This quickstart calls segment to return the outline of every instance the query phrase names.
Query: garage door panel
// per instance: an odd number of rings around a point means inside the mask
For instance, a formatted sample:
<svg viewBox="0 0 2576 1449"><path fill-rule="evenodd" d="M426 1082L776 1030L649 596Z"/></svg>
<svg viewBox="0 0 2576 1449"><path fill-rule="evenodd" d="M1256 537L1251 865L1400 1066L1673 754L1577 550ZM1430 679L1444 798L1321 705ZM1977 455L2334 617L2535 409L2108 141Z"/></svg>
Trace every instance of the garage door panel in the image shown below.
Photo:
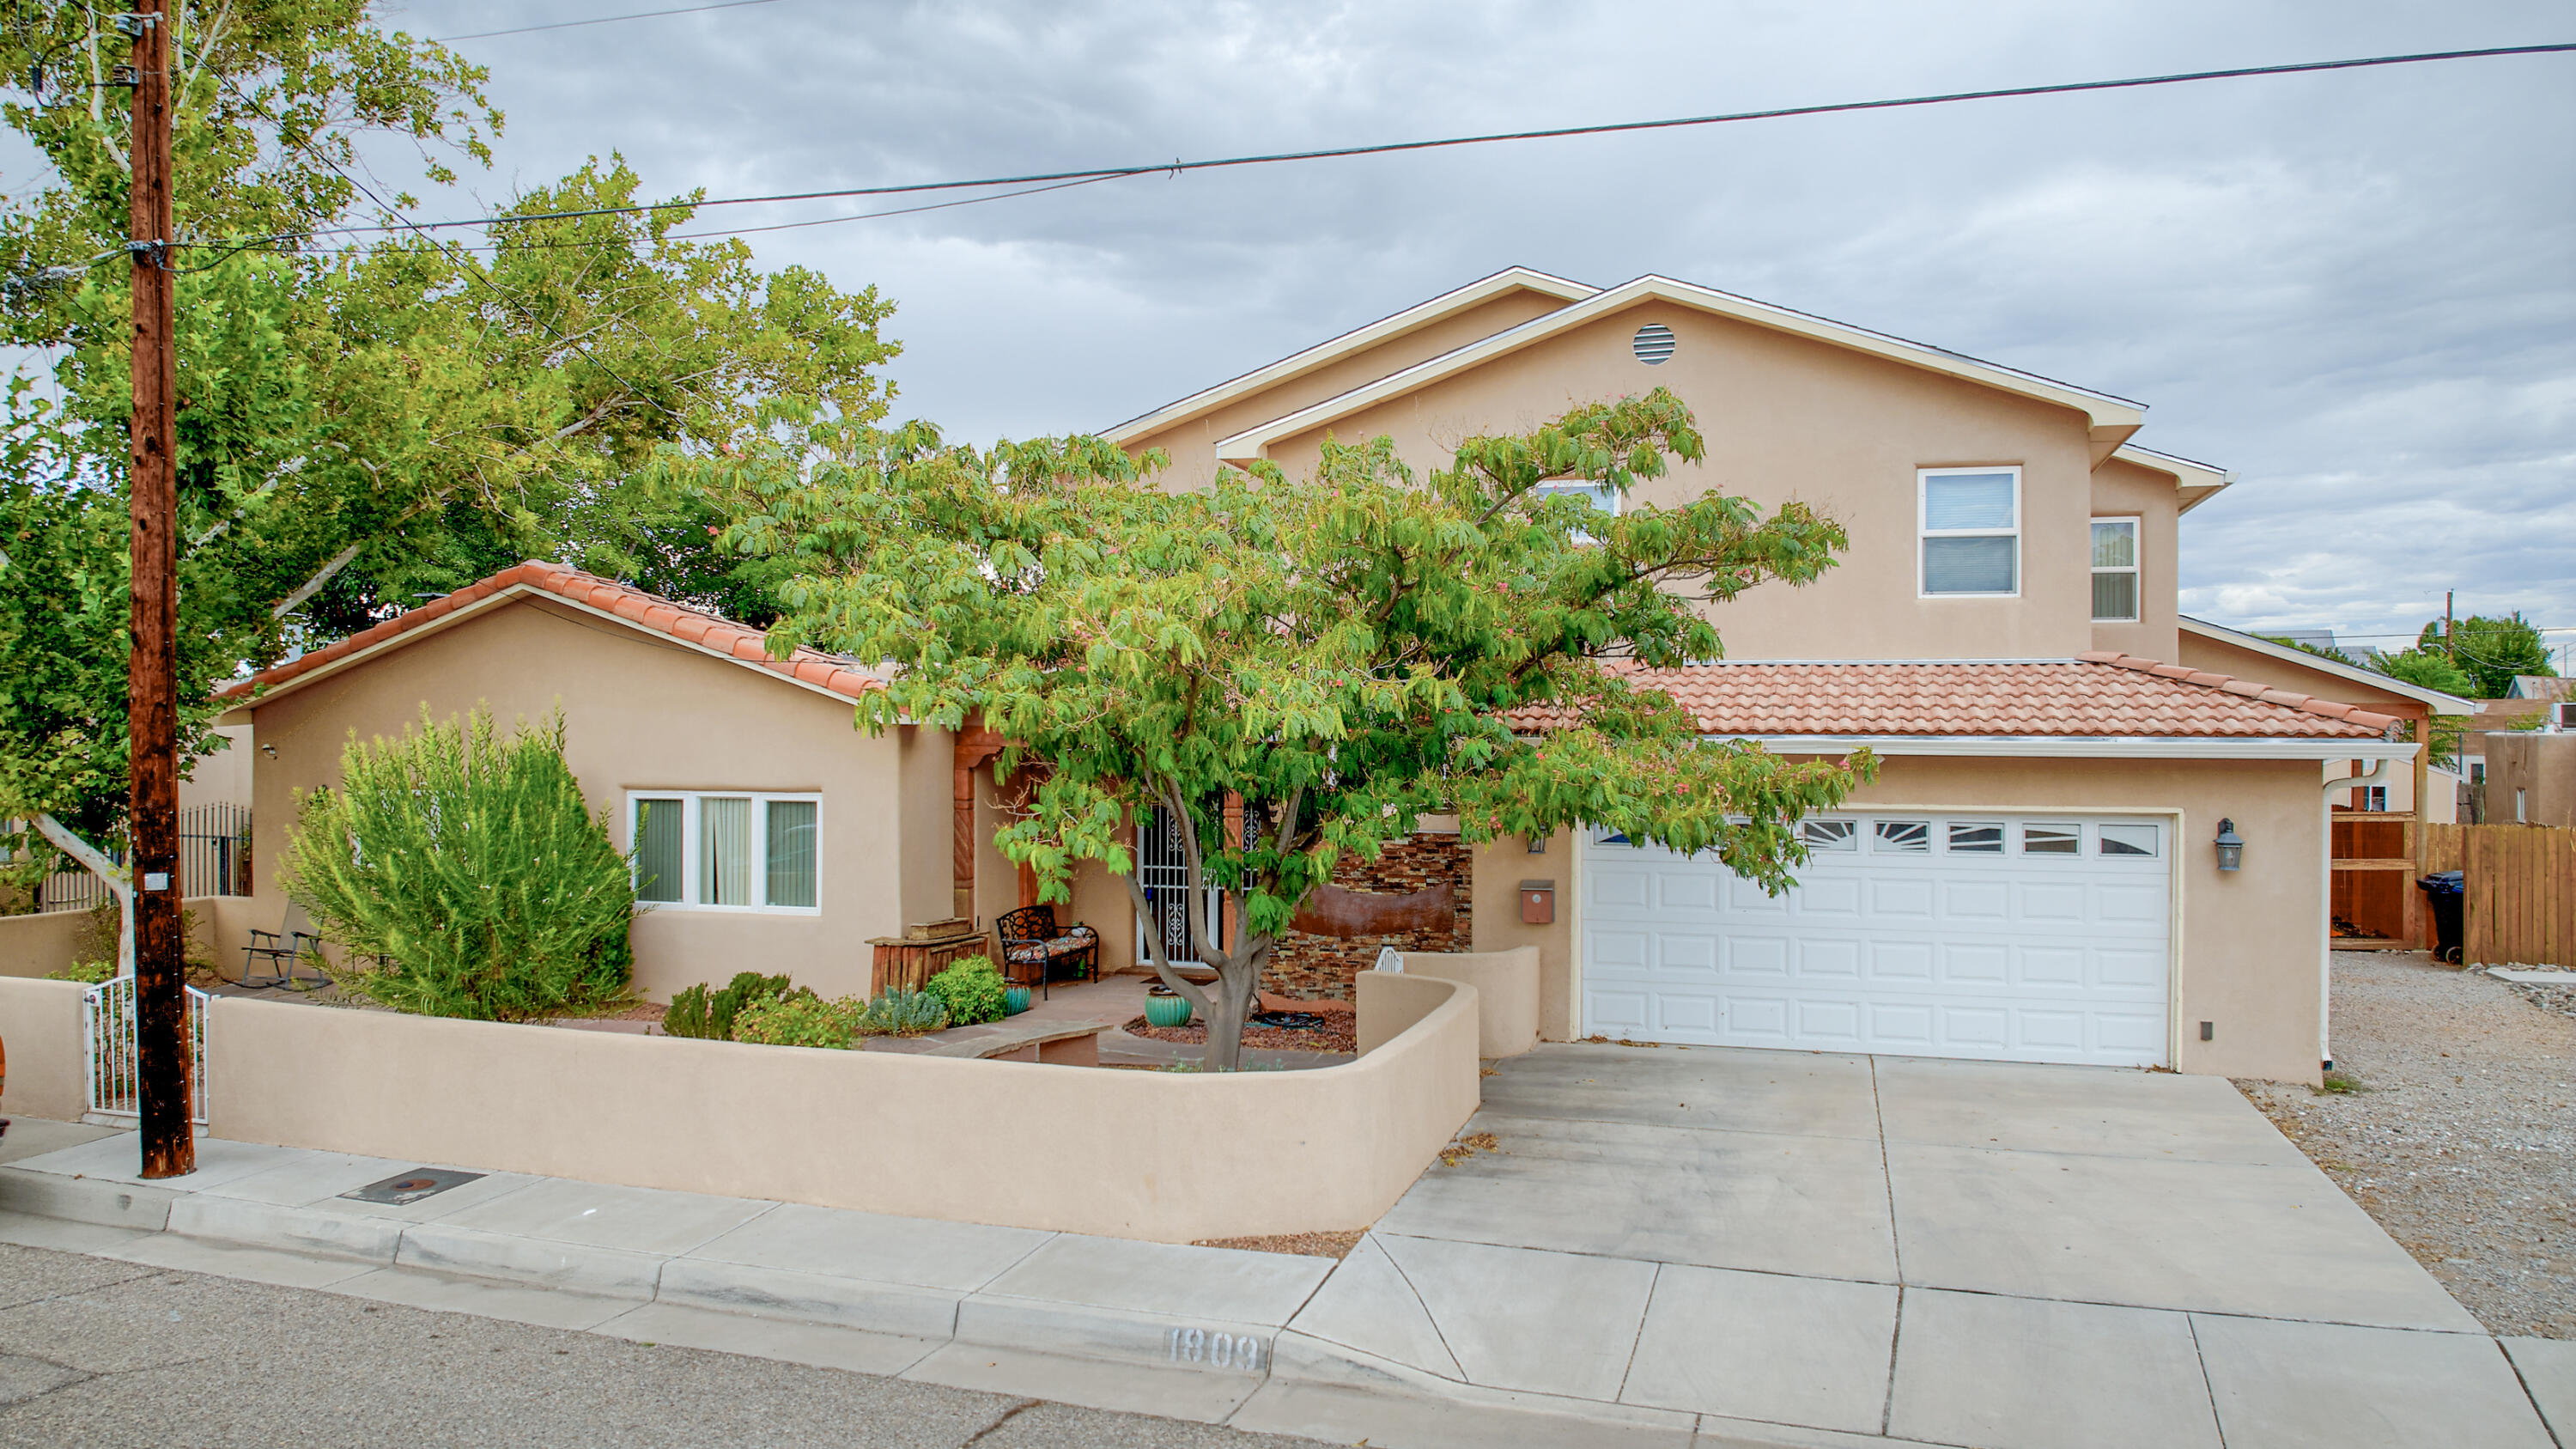
<svg viewBox="0 0 2576 1449"><path fill-rule="evenodd" d="M1588 1032L1690 1043L1890 1052L2042 1061L2159 1064L2168 1053L2169 863L2163 856L2100 855L2098 822L2053 815L2041 823L2081 834L2079 853L2026 855L2021 823L2009 823L1996 850L1993 812L1957 817L1986 828L1952 833L1949 816L1933 815L1924 849L1887 847L1875 817L1857 812L1853 851L1818 850L1791 891L1774 898L1710 860L1624 846L1586 845L1585 1018ZM2136 838L2136 822L2116 822L2113 835ZM1980 848L1952 851L1954 839Z"/></svg>
<svg viewBox="0 0 2576 1449"><path fill-rule="evenodd" d="M1723 939L1722 948L1726 974L1735 977L1769 977L1784 978L1788 977L1792 943L1784 937L1731 935Z"/></svg>
<svg viewBox="0 0 2576 1449"><path fill-rule="evenodd" d="M1846 939L1809 940L1796 943L1797 976L1802 982L1821 980L1842 983L1856 982L1861 978L1861 941Z"/></svg>

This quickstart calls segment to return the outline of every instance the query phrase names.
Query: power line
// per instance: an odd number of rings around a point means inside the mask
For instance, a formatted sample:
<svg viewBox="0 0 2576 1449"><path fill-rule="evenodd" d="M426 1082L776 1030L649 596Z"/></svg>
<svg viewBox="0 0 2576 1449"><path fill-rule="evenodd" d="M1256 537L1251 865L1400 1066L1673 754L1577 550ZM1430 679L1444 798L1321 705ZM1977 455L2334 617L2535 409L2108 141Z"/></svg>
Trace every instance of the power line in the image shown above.
<svg viewBox="0 0 2576 1449"><path fill-rule="evenodd" d="M649 18L655 18L778 3L778 0L722 0L722 2L653 11L606 16L432 38L431 43L442 44L597 25Z"/></svg>
<svg viewBox="0 0 2576 1449"><path fill-rule="evenodd" d="M1117 178L1381 155L1500 143L1619 134L1809 116L1932 106L1963 102L2163 86L2195 82L2576 51L2576 42L2429 52L1935 94L1650 120L1481 134L1197 160L1182 160L959 180L718 198L709 200L515 214L391 225L361 225L324 229L307 235L326 235L436 230L655 212L665 210L822 200Z"/></svg>

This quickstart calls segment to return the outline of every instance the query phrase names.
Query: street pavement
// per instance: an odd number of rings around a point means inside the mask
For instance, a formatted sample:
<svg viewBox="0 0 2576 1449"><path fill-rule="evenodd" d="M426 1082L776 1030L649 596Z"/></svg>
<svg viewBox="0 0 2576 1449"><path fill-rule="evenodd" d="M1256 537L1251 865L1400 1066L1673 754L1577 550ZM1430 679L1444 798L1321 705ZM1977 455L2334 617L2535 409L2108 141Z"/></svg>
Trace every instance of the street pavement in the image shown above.
<svg viewBox="0 0 2576 1449"><path fill-rule="evenodd" d="M418 1308L0 1243L0 1446L68 1446L430 1446L501 1443L530 1446L663 1446L848 1445L910 1449L1090 1449L1290 1449L1313 1442L824 1368Z"/></svg>

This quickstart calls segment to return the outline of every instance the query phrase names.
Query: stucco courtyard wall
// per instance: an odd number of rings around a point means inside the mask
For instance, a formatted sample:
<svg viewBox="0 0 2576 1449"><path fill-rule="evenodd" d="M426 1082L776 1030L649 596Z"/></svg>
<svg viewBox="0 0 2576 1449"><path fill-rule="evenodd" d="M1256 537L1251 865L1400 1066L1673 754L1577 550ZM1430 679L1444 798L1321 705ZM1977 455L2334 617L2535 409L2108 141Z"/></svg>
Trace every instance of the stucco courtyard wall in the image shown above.
<svg viewBox="0 0 2576 1449"><path fill-rule="evenodd" d="M209 1131L222 1138L623 1184L1161 1241L1363 1227L1388 1209L1478 1106L1477 993L1460 983L1406 973L1367 987L1360 1012L1406 1025L1381 1047L1348 1064L1316 1070L1213 1075L1129 1071L778 1047L481 1023L233 998L215 1000L208 1029Z"/></svg>
<svg viewBox="0 0 2576 1449"><path fill-rule="evenodd" d="M1539 1039L1540 999L1540 952L1533 945L1497 952L1439 953L1404 951L1404 970L1465 982L1476 989L1479 1012L1480 1054L1488 1059L1515 1056L1531 1049ZM1363 983L1379 974L1371 971L1360 976Z"/></svg>
<svg viewBox="0 0 2576 1449"><path fill-rule="evenodd" d="M287 906L276 872L296 816L296 792L338 783L342 750L349 739L394 738L418 722L424 702L441 722L483 705L507 728L522 716L533 724L560 706L566 723L566 755L593 810L607 812L618 849L631 848L630 791L705 790L820 794L822 801L817 913L654 908L641 912L632 930L638 990L658 1001L698 981L723 981L739 970L785 973L829 996L869 991L872 936L900 935L904 923L949 914L950 735L936 728L901 726L874 737L856 729L851 704L549 602L523 601L462 620L274 699L253 704L259 748L252 793L261 836L246 921L273 930ZM238 968L238 941L229 944L228 971Z"/></svg>
<svg viewBox="0 0 2576 1449"><path fill-rule="evenodd" d="M5 1088L0 1088L0 1113L67 1120L81 1117L87 1106L85 1066L80 1040L80 1011L84 987L72 982L0 977L0 1049L5 1049L7 1072Z"/></svg>

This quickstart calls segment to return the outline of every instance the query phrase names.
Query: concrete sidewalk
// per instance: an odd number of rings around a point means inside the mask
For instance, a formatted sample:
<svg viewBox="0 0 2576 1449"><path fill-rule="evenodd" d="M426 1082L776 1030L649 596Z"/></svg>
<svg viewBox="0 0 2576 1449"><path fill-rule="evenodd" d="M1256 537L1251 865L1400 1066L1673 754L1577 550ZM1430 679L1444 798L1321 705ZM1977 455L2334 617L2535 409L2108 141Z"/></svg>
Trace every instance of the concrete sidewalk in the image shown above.
<svg viewBox="0 0 2576 1449"><path fill-rule="evenodd" d="M1840 1446L1934 1443L2038 1449L2221 1444L2233 1449L2457 1443L2533 1449L2576 1449L2576 1343L2491 1339L2222 1082L2076 1069L2027 1069L1774 1053L1654 1052L1553 1046L1501 1066L1479 1120L1506 1149L1428 1173L1345 1261L1163 1245L492 1173L403 1206L342 1195L427 1165L201 1139L199 1171L179 1185L138 1182L131 1136L22 1120L0 1171L0 1240L454 1311L1312 1438L1393 1446L1519 1443Z"/></svg>

